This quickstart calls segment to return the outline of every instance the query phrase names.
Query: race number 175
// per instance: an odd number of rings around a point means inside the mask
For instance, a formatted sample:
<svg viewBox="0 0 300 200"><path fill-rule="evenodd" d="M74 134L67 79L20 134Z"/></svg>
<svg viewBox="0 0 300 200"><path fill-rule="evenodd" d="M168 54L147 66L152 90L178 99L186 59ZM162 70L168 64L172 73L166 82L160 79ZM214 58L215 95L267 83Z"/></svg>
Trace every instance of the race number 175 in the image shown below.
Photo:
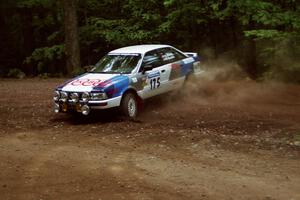
<svg viewBox="0 0 300 200"><path fill-rule="evenodd" d="M156 77L151 79L150 80L150 89L152 90L158 88L160 85L160 77Z"/></svg>

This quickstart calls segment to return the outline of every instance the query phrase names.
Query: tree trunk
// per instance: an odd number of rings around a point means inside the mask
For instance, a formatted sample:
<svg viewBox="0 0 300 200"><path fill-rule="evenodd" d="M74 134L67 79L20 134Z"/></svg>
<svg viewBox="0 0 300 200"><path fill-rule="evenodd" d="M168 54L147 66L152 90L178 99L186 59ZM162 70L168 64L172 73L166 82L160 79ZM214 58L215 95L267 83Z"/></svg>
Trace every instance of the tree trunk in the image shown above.
<svg viewBox="0 0 300 200"><path fill-rule="evenodd" d="M250 76L250 78L255 79L257 78L257 69L256 52L256 43L254 39L253 38L249 38L251 39L248 39L246 50L246 67L247 71Z"/></svg>
<svg viewBox="0 0 300 200"><path fill-rule="evenodd" d="M67 74L72 74L76 68L82 67L80 65L80 52L78 34L77 12L77 0L62 0L63 4L64 14L65 38L65 42L66 66L66 70Z"/></svg>
<svg viewBox="0 0 300 200"><path fill-rule="evenodd" d="M250 76L250 78L255 79L257 78L257 62L256 47L256 43L253 37L247 38L246 45L247 43L245 51L246 59L246 69L248 73ZM252 21L250 21L249 26L249 30L255 30L255 23Z"/></svg>
<svg viewBox="0 0 300 200"><path fill-rule="evenodd" d="M35 44L34 36L34 32L32 24L32 12L31 10L27 8L22 8L24 9L20 9L21 16L20 14L21 20L22 32L23 40L23 44L21 50L22 59L24 60L27 57L31 55L34 49L34 42ZM37 75L37 70L35 66L26 64L24 65L23 66L23 70L26 74L33 75Z"/></svg>

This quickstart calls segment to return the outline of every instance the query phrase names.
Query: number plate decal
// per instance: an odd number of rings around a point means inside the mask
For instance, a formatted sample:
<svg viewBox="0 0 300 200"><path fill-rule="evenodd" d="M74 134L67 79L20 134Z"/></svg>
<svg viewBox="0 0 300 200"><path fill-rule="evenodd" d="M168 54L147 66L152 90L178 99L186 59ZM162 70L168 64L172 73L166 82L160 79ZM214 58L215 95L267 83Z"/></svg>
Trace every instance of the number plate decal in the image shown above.
<svg viewBox="0 0 300 200"><path fill-rule="evenodd" d="M152 90L156 89L160 87L160 75L159 71L155 71L157 72L149 73L147 76L149 82L148 82L150 86L151 91Z"/></svg>
<svg viewBox="0 0 300 200"><path fill-rule="evenodd" d="M160 84L160 77L159 76L157 77L151 78L150 81L150 88L151 90L159 88Z"/></svg>

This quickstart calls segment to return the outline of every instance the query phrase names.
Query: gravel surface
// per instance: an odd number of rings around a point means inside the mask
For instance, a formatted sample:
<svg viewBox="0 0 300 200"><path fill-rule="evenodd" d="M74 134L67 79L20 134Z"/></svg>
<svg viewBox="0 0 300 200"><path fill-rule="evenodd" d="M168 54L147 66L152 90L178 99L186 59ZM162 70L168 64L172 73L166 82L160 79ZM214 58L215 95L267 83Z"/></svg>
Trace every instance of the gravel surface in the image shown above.
<svg viewBox="0 0 300 200"><path fill-rule="evenodd" d="M129 199L172 199L260 199L264 200L283 199L293 200L300 199L300 86L271 83L260 84L247 81L232 81L225 82L199 81L189 84L185 92L175 92L162 97L157 97L146 101L140 115L136 121L127 121L122 119L117 110L92 112L88 117L63 114L54 114L52 110L52 92L54 87L64 81L60 79L31 79L19 80L1 79L0 87L0 199L94 199L98 200Z"/></svg>

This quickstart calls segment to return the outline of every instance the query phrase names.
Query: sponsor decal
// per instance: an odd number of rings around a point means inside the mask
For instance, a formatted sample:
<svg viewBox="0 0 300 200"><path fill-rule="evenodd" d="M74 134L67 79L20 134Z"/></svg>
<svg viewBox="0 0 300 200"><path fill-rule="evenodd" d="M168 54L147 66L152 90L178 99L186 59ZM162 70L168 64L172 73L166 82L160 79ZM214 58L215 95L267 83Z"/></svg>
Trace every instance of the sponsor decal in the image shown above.
<svg viewBox="0 0 300 200"><path fill-rule="evenodd" d="M92 86L94 87L99 85L102 81L99 79L79 79L75 80L69 83L68 85L77 86Z"/></svg>
<svg viewBox="0 0 300 200"><path fill-rule="evenodd" d="M103 87L108 86L111 82L111 80L101 81L103 80L97 79L77 79L79 80L75 80L69 83L68 85L77 86L86 86L99 87Z"/></svg>
<svg viewBox="0 0 300 200"><path fill-rule="evenodd" d="M159 71L155 71L157 72L149 73L147 76L149 79L155 77L160 76L160 72Z"/></svg>

